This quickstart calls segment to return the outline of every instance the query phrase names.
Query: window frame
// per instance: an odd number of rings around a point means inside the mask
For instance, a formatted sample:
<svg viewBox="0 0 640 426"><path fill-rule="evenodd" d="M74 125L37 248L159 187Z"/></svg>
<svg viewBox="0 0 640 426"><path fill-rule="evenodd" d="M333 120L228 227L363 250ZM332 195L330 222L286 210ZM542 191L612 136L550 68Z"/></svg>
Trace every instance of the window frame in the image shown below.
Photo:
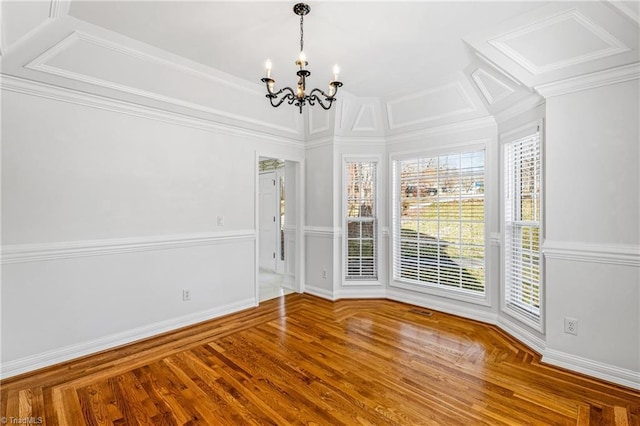
<svg viewBox="0 0 640 426"><path fill-rule="evenodd" d="M538 120L524 125L500 135L500 206L501 254L500 258L501 286L500 305L501 311L520 322L541 333L545 334L545 269L543 249L545 230L545 182L544 131L543 120ZM528 314L521 309L515 307L507 300L510 294L507 279L507 253L508 241L506 215L507 204L506 193L507 180L505 166L507 145L532 135L537 132L539 136L539 163L540 167L539 204L540 216L538 222L539 233L538 250L538 271L539 279L538 283L539 297L539 314L537 318L532 314Z"/></svg>
<svg viewBox="0 0 640 426"><path fill-rule="evenodd" d="M490 220L492 210L490 206L493 192L488 185L491 180L490 173L493 163L489 157L493 151L489 148L490 139L479 140L456 143L424 150L417 150L394 153L389 156L389 182L391 203L390 208L390 246L388 257L390 278L389 286L401 289L443 297L482 306L491 307L491 294L492 294L490 282L491 249ZM397 166L398 162L405 160L470 152L484 150L484 171L483 176L485 188L484 204L484 292L475 293L468 290L452 288L430 283L418 284L396 279L396 265L394 260L400 237L400 221L397 215L401 199L400 182L397 175Z"/></svg>
<svg viewBox="0 0 640 426"><path fill-rule="evenodd" d="M380 209L380 179L381 157L369 155L344 155L342 159L342 204L341 208L342 224L342 257L341 261L342 267L342 286L362 286L381 285L380 276L381 276L380 263L381 258L380 254L381 238ZM374 258L376 277L366 278L351 278L347 276L348 267L347 263L348 255L348 223L349 218L347 214L348 200L348 180L347 172L349 163L364 163L366 162L373 163L375 167L375 175L373 199L374 209L373 209L374 237Z"/></svg>

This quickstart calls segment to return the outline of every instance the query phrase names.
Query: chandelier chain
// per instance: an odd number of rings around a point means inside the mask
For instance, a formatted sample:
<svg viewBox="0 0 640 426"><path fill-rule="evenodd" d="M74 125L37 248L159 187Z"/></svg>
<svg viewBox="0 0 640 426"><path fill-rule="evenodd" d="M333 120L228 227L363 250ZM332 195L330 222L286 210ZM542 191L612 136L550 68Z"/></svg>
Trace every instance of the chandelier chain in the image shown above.
<svg viewBox="0 0 640 426"><path fill-rule="evenodd" d="M304 15L300 15L300 36L301 34L300 41L300 50L301 52L304 50L303 46L304 48L303 34L304 36L303 23Z"/></svg>

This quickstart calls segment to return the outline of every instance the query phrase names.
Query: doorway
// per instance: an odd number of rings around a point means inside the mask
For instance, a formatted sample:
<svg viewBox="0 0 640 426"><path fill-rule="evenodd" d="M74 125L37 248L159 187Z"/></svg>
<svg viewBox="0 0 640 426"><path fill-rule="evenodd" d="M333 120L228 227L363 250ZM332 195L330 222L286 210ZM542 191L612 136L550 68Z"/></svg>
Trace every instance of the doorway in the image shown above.
<svg viewBox="0 0 640 426"><path fill-rule="evenodd" d="M295 206L293 202L294 195L293 191L295 179L295 163L275 158L259 157L258 168L259 172L258 183L258 257L258 298L260 302L294 292L295 288L295 266L292 261L291 252L295 246Z"/></svg>

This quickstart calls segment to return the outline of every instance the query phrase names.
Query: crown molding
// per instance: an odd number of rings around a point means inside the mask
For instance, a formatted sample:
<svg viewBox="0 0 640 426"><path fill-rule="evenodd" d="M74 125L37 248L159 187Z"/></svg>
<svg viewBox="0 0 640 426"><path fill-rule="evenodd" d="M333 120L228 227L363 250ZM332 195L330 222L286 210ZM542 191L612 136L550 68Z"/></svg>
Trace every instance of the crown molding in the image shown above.
<svg viewBox="0 0 640 426"><path fill-rule="evenodd" d="M330 136L326 136L316 139L315 140L306 142L305 146L303 147L306 149L313 149L325 147L329 146L333 146L334 142L334 137L335 136L331 135Z"/></svg>
<svg viewBox="0 0 640 426"><path fill-rule="evenodd" d="M521 101L513 105L506 109L495 114L494 116L497 123L503 123L519 115L545 104L545 98L541 97L537 95L529 95Z"/></svg>
<svg viewBox="0 0 640 426"><path fill-rule="evenodd" d="M382 147L386 146L386 138L383 136L335 136L333 139L336 145L347 146L351 146Z"/></svg>
<svg viewBox="0 0 640 426"><path fill-rule="evenodd" d="M261 140L288 147L305 148L302 140L289 138L216 121L174 112L167 110L84 92L0 73L0 89L33 96L119 113L150 119L166 123L212 132L242 137L253 140Z"/></svg>
<svg viewBox="0 0 640 426"><path fill-rule="evenodd" d="M496 125L496 121L493 116L482 117L443 125L390 136L387 137L387 142L389 145L400 143L420 137L431 137L446 134L453 134L473 130L481 129Z"/></svg>
<svg viewBox="0 0 640 426"><path fill-rule="evenodd" d="M549 98L577 92L632 80L640 78L640 62L634 63L571 78L536 86L534 88L539 94L545 98Z"/></svg>
<svg viewBox="0 0 640 426"><path fill-rule="evenodd" d="M634 10L625 4L625 2L617 0L605 0L604 4L620 13L631 21L637 25L640 24L640 16L637 11Z"/></svg>

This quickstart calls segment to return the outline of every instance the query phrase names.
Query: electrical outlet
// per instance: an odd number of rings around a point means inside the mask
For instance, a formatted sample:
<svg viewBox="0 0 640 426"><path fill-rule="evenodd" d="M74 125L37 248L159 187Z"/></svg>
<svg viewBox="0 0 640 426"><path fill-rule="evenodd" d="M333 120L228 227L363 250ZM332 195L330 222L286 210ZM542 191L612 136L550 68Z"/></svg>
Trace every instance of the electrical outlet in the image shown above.
<svg viewBox="0 0 640 426"><path fill-rule="evenodd" d="M225 221L224 216L217 216L217 226L219 227L223 227L225 223Z"/></svg>
<svg viewBox="0 0 640 426"><path fill-rule="evenodd" d="M322 271L322 277L323 279L327 279L327 270L325 269L323 270Z"/></svg>
<svg viewBox="0 0 640 426"><path fill-rule="evenodd" d="M564 332L568 334L577 335L578 333L578 320L574 318L565 317L564 322Z"/></svg>
<svg viewBox="0 0 640 426"><path fill-rule="evenodd" d="M186 289L184 289L183 292L183 301L187 301L191 300L191 294L190 290Z"/></svg>

